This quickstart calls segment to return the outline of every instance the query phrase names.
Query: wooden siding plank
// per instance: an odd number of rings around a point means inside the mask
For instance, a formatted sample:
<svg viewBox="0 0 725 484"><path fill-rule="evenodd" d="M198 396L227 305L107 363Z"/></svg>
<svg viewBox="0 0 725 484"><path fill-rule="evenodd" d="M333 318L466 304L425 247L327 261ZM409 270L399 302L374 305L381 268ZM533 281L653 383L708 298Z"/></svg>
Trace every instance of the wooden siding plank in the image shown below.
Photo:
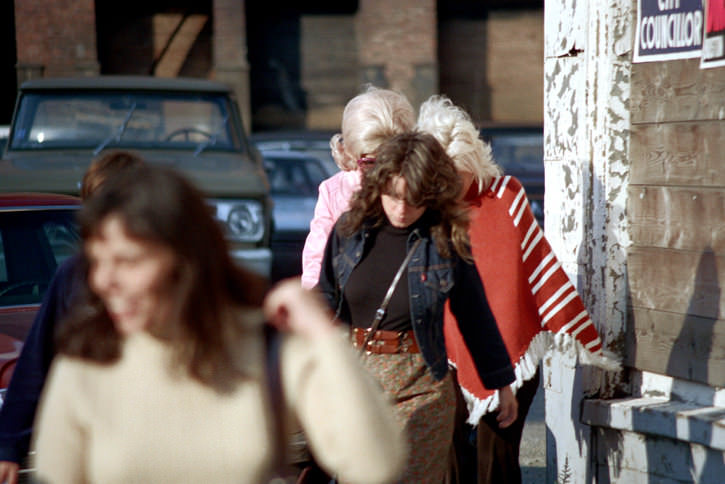
<svg viewBox="0 0 725 484"><path fill-rule="evenodd" d="M699 59L633 64L631 78L631 120L633 124L644 123L701 120L716 120L725 118L725 77L719 69L699 69Z"/></svg>
<svg viewBox="0 0 725 484"><path fill-rule="evenodd" d="M708 246L715 254L725 255L725 190L693 187L634 186L630 185L628 189L627 211L631 241L634 246L656 247L697 251Z"/></svg>
<svg viewBox="0 0 725 484"><path fill-rule="evenodd" d="M625 360L627 365L642 370L663 374L716 386L725 386L725 320L691 316L645 308L631 307L630 311Z"/></svg>
<svg viewBox="0 0 725 484"><path fill-rule="evenodd" d="M721 289L725 284L725 256L714 254L711 250L695 251L682 251L666 249L631 247L628 254L628 269L631 305L638 308L654 309L675 313L682 316L689 315L717 319L725 319L725 294Z"/></svg>
<svg viewBox="0 0 725 484"><path fill-rule="evenodd" d="M632 126L630 152L631 169L630 176L630 184L641 185L677 185L719 187L725 187L725 170L722 169L725 150L725 122L713 121L711 122L690 122Z"/></svg>

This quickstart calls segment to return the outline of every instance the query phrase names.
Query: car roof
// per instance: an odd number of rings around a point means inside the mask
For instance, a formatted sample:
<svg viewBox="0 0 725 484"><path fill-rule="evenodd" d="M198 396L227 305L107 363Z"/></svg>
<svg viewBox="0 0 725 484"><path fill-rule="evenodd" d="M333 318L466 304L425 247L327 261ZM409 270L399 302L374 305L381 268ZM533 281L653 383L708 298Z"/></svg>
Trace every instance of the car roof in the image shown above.
<svg viewBox="0 0 725 484"><path fill-rule="evenodd" d="M16 192L14 193L0 193L0 209L34 207L63 206L79 206L81 202L80 198L68 195L59 194L43 193Z"/></svg>
<svg viewBox="0 0 725 484"><path fill-rule="evenodd" d="M24 82L19 89L25 91L55 89L110 90L127 90L176 91L180 92L189 91L195 92L199 91L221 93L231 93L231 88L220 82L203 79L185 78L163 78L148 76L116 75L99 76L68 78L47 78L35 79Z"/></svg>
<svg viewBox="0 0 725 484"><path fill-rule="evenodd" d="M278 150L260 150L260 152L265 159L270 158L290 160L313 160L322 163L320 159L315 156L305 152L296 151Z"/></svg>

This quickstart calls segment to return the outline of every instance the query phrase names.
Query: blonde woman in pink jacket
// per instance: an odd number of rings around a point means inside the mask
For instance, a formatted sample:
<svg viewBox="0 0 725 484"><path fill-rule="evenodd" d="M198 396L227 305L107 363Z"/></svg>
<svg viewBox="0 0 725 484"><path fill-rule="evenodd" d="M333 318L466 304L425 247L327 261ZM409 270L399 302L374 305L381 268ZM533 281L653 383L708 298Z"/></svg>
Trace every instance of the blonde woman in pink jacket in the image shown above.
<svg viewBox="0 0 725 484"><path fill-rule="evenodd" d="M413 129L416 121L415 111L406 96L394 91L370 86L347 103L342 115L342 133L335 134L331 139L330 144L332 155L341 171L322 182L319 187L319 196L302 255L303 263L302 286L309 289L318 283L322 258L329 234L338 217L348 209L351 196L360 186L362 171L369 165L375 163L375 152L382 143L393 136Z"/></svg>

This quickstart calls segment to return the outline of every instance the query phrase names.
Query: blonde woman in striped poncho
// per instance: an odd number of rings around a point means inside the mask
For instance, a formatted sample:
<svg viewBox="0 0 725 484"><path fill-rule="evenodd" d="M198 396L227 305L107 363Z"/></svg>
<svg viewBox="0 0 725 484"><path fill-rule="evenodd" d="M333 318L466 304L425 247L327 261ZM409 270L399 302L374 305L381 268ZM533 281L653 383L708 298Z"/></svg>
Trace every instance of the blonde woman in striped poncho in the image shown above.
<svg viewBox="0 0 725 484"><path fill-rule="evenodd" d="M546 351L554 345L574 347L583 362L614 370L619 364L610 356L605 356L600 338L578 293L566 274L531 211L524 188L516 178L502 175L492 156L490 147L480 139L478 131L465 112L444 96L433 96L422 104L419 111L418 128L435 136L455 163L464 184L464 201L469 207L470 224L469 233L473 257L482 279L487 297L515 369L516 379L512 386L520 406L517 421L504 429L497 424L498 394L485 387L474 370L471 355L463 341L451 313L447 311L444 325L447 351L450 362L457 370L461 404L456 446L458 482L463 483L521 483L521 474L518 462L521 437L525 418L539 384L538 364ZM470 425L476 427L476 449L469 444Z"/></svg>

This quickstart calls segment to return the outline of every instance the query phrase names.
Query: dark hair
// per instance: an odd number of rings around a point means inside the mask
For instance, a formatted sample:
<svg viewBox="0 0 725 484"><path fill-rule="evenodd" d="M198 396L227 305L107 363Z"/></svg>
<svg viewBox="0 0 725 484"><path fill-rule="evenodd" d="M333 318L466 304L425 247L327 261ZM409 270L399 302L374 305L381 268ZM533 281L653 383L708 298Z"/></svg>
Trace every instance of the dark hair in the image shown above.
<svg viewBox="0 0 725 484"><path fill-rule="evenodd" d="M93 161L87 170L83 177L80 191L80 195L82 199L86 200L108 179L114 178L124 171L133 168L143 165L145 162L140 156L132 152L120 150L114 150L105 153Z"/></svg>
<svg viewBox="0 0 725 484"><path fill-rule="evenodd" d="M377 149L375 165L364 174L361 188L352 199L350 209L338 225L341 235L349 236L361 229L364 224L380 225L386 220L380 197L388 190L393 177L402 176L407 182L406 204L426 208L425 216L430 222L430 230L441 256L450 257L450 243L461 257L470 259L467 212L459 200L462 184L452 161L438 141L431 135L418 132L395 135Z"/></svg>
<svg viewBox="0 0 725 484"><path fill-rule="evenodd" d="M146 165L125 171L115 178L108 180L84 205L79 214L80 231L84 242L96 235L102 222L110 216L120 216L130 236L168 247L175 253L177 262L171 295L177 303L169 322L172 338L179 360L194 378L209 384L227 381L229 376L239 372L234 369L227 339L240 332L242 308L260 308L266 288L266 280L236 266L231 259L221 228L211 215L202 195L191 183L171 169ZM58 337L59 353L107 363L115 361L120 355L121 336L117 332L101 300L91 292L86 277L80 303L61 327Z"/></svg>

